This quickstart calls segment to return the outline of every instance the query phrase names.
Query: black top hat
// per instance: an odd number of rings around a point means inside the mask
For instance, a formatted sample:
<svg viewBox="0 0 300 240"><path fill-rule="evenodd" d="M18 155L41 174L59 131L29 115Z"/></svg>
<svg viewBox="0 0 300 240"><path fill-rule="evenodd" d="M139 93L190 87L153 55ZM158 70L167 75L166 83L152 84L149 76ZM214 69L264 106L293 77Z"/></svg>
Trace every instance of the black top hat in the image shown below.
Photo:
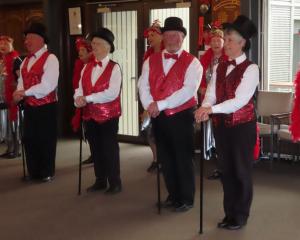
<svg viewBox="0 0 300 240"><path fill-rule="evenodd" d="M250 49L250 41L249 39L257 34L257 29L254 23L247 17L243 15L239 15L233 23L225 23L223 24L223 28L226 30L230 30L232 29L236 31L246 40L246 44L244 48L244 51L246 51Z"/></svg>
<svg viewBox="0 0 300 240"><path fill-rule="evenodd" d="M24 32L25 36L29 33L33 33L39 35L43 38L45 43L47 44L49 41L49 39L46 33L46 29L45 25L41 24L43 23L37 22L33 22Z"/></svg>
<svg viewBox="0 0 300 240"><path fill-rule="evenodd" d="M187 32L185 28L183 27L183 23L181 18L175 17L169 17L167 18L166 18L164 23L164 27L161 29L162 33L168 31L181 31L186 37Z"/></svg>
<svg viewBox="0 0 300 240"><path fill-rule="evenodd" d="M99 28L97 32L96 32L91 35L91 39L94 39L92 38L97 37L103 39L109 43L111 47L110 52L111 53L113 53L115 49L113 42L115 38L114 35L109 29L105 28L101 27L103 28Z"/></svg>

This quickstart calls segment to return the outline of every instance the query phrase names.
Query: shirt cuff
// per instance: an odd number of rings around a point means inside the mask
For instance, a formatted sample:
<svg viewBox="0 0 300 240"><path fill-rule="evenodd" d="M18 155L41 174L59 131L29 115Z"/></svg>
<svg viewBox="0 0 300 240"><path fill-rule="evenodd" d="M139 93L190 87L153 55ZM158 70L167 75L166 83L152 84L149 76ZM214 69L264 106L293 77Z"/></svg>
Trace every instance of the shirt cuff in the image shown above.
<svg viewBox="0 0 300 240"><path fill-rule="evenodd" d="M162 101L157 101L157 104L159 111L165 110L168 106L168 102L165 100L160 100Z"/></svg>
<svg viewBox="0 0 300 240"><path fill-rule="evenodd" d="M89 95L85 97L87 102L90 103L94 102L93 96L91 95Z"/></svg>
<svg viewBox="0 0 300 240"><path fill-rule="evenodd" d="M211 107L211 104L207 103L204 103L200 106L203 107Z"/></svg>
<svg viewBox="0 0 300 240"><path fill-rule="evenodd" d="M212 106L212 113L215 113L213 114L218 113L222 113L221 109L219 105L214 105L216 106Z"/></svg>
<svg viewBox="0 0 300 240"><path fill-rule="evenodd" d="M24 92L25 94L25 96L31 96L35 95L31 93L30 89L29 89Z"/></svg>

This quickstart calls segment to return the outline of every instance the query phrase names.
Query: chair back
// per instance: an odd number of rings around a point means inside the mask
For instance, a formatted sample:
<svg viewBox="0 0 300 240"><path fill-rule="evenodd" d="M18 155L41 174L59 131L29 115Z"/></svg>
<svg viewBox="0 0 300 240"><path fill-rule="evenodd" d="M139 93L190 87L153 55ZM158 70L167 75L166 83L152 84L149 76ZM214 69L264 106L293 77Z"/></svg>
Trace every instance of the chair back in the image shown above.
<svg viewBox="0 0 300 240"><path fill-rule="evenodd" d="M257 112L258 116L264 117L268 117L273 114L287 113L291 112L292 108L293 98L293 93L291 92L283 92L263 91L258 91L257 102Z"/></svg>

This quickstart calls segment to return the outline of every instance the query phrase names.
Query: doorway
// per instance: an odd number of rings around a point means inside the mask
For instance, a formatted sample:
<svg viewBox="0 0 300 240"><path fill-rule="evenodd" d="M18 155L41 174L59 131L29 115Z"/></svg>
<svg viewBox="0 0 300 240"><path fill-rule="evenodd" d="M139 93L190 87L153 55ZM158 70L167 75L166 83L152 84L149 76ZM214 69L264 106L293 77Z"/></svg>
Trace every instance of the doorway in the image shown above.
<svg viewBox="0 0 300 240"><path fill-rule="evenodd" d="M138 92L137 85L139 76L141 72L143 55L147 48L146 41L143 36L144 29L148 28L155 19L159 19L162 24L167 17L172 16L176 16L182 18L188 33L184 43L184 49L189 51L190 47L189 28L190 30L190 8L176 8L176 4L172 3L149 4L145 3L115 3L103 5L97 9L97 20L98 26L102 26L111 30L115 36L115 52L111 55L111 59L119 63L122 70L123 76L121 100L122 108L122 115L119 124L119 135L123 141L137 142L144 141L140 134L140 115L143 110L138 98Z"/></svg>

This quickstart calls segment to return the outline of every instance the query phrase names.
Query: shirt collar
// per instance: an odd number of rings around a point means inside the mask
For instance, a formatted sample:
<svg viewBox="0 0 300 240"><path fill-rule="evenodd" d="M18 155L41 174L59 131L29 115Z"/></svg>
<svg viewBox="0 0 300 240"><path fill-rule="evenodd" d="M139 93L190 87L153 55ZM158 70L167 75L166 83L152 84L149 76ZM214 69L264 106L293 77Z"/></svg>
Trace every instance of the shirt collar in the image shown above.
<svg viewBox="0 0 300 240"><path fill-rule="evenodd" d="M245 53L244 53L238 57L234 59L228 59L231 60L235 60L237 65L238 65L245 61L246 59L247 58Z"/></svg>
<svg viewBox="0 0 300 240"><path fill-rule="evenodd" d="M34 53L35 58L39 58L43 53L47 51L47 49L45 46L41 48L41 49Z"/></svg>
<svg viewBox="0 0 300 240"><path fill-rule="evenodd" d="M107 65L110 59L108 54L106 57L101 60L102 64L102 67ZM96 59L94 60L98 62L98 60Z"/></svg>

